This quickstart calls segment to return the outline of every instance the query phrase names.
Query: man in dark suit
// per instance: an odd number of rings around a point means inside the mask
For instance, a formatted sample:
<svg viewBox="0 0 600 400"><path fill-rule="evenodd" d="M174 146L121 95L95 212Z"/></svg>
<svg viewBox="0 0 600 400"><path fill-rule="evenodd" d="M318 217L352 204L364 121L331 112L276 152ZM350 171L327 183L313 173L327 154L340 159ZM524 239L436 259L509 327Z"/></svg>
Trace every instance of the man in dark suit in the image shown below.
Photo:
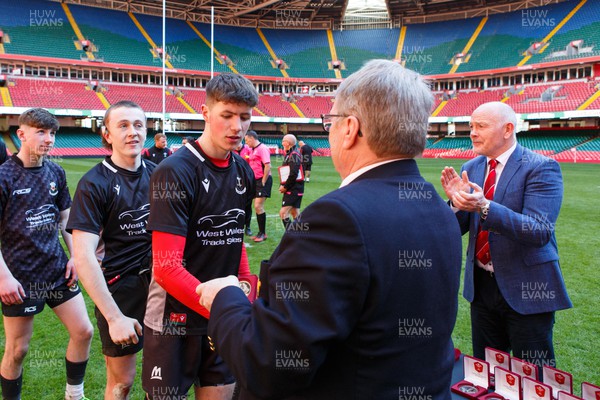
<svg viewBox="0 0 600 400"><path fill-rule="evenodd" d="M528 150L517 143L515 130L518 119L511 107L501 102L485 103L476 109L471 118L471 136L474 151L480 156L463 165L461 176L452 168L447 167L442 171L441 182L458 219L463 234L470 232L464 282L464 296L471 304L471 316L473 351L475 357L484 358L486 346L505 351L512 351L514 356L541 365L555 366L555 359L552 338L555 311L573 307L568 297L561 272L554 228L562 202L563 188L561 171L557 162Z"/></svg>
<svg viewBox="0 0 600 400"><path fill-rule="evenodd" d="M433 98L428 86L419 75L391 61L372 60L340 85L331 114L322 116L324 128L329 134L333 163L343 180L340 188L315 201L290 225L269 261L261 266L260 298L250 305L234 276L209 281L198 286L201 304L210 309L209 332L212 342L238 379L241 399L392 399L417 393L431 399L450 399L450 383L454 357L451 335L456 320L461 256L459 228L455 217L430 184L423 179L413 158L422 152Z"/></svg>

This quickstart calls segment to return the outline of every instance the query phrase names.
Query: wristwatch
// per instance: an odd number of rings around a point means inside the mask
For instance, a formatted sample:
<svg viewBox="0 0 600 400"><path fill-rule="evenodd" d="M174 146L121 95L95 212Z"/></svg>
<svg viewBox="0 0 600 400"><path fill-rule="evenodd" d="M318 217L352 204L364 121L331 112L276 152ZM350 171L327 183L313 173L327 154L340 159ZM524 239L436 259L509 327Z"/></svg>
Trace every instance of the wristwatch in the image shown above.
<svg viewBox="0 0 600 400"><path fill-rule="evenodd" d="M490 203L488 200L480 209L479 214L480 212L480 217L482 220L486 220L487 217L489 212Z"/></svg>

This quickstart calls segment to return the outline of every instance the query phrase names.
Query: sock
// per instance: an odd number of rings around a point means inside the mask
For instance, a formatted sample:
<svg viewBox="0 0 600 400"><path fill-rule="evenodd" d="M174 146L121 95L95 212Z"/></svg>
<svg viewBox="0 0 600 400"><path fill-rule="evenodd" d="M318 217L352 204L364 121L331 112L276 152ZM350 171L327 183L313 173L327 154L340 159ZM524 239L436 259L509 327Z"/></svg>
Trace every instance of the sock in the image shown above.
<svg viewBox="0 0 600 400"><path fill-rule="evenodd" d="M1 376L0 377L2 393L2 398L5 400L21 400L22 377L22 373L17 379L13 380L6 379L5 377Z"/></svg>
<svg viewBox="0 0 600 400"><path fill-rule="evenodd" d="M88 360L80 362L72 362L65 358L67 381L68 385L79 385L83 383L86 370L86 365L87 367Z"/></svg>
<svg viewBox="0 0 600 400"><path fill-rule="evenodd" d="M266 233L266 213L261 213L263 214L258 214L256 215L259 229L259 233Z"/></svg>
<svg viewBox="0 0 600 400"><path fill-rule="evenodd" d="M289 226L291 222L290 218L288 217L289 218L282 219L282 221L286 231L287 231Z"/></svg>
<svg viewBox="0 0 600 400"><path fill-rule="evenodd" d="M84 378L87 364L88 360L81 362L72 362L65 358L67 381L65 392L65 398L71 400L81 400L84 396Z"/></svg>
<svg viewBox="0 0 600 400"><path fill-rule="evenodd" d="M68 400L80 400L84 398L84 384L82 383L78 385L72 385L67 383L66 385L65 394L65 399Z"/></svg>

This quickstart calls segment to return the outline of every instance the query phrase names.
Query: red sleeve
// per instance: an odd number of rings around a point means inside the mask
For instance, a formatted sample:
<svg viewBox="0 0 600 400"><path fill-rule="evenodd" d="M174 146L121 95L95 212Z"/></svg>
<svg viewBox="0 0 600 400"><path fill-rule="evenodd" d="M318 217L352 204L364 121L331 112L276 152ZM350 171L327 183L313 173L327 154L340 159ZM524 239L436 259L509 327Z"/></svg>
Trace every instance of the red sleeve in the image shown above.
<svg viewBox="0 0 600 400"><path fill-rule="evenodd" d="M152 236L153 258L153 276L155 281L171 295L186 306L208 319L210 314L204 307L199 304L199 297L196 292L196 288L201 282L186 270L182 265L183 253L186 241L185 237L158 231L153 231Z"/></svg>
<svg viewBox="0 0 600 400"><path fill-rule="evenodd" d="M241 258L238 272L238 276L247 276L251 275L246 249L244 244L242 244Z"/></svg>

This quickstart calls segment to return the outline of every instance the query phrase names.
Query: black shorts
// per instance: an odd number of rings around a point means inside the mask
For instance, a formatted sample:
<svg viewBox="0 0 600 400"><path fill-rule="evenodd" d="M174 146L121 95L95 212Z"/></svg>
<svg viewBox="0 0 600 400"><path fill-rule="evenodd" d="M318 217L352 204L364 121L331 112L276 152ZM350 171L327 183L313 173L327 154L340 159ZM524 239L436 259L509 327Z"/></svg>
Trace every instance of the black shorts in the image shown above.
<svg viewBox="0 0 600 400"><path fill-rule="evenodd" d="M111 285L108 288L115 302L123 314L128 317L135 318L143 327L143 321L147 302L150 273L145 272L140 275L136 273L127 274ZM98 308L96 306L95 311L96 319L102 345L102 352L105 356L114 357L119 357L137 353L143 348L143 336L140 335L138 344L122 345L114 343L110 336L108 323Z"/></svg>
<svg viewBox="0 0 600 400"><path fill-rule="evenodd" d="M32 316L42 312L46 304L52 309L66 302L81 293L78 283L70 287L65 284L54 287L54 284L47 287L43 284L29 284L32 286L22 304L7 305L2 302L2 314L7 317L21 317Z"/></svg>
<svg viewBox="0 0 600 400"><path fill-rule="evenodd" d="M283 194L282 203L282 207L288 207L290 206L294 208L300 208L301 206L302 198L303 194L300 194L296 192L292 191L293 192L287 192Z"/></svg>
<svg viewBox="0 0 600 400"><path fill-rule="evenodd" d="M265 185L263 186L262 182L262 178L260 179L256 179L256 193L255 198L269 198L271 197L271 193L273 182L272 176L269 176Z"/></svg>
<svg viewBox="0 0 600 400"><path fill-rule="evenodd" d="M306 171L311 171L311 169L312 163L303 163L302 166L303 166L303 170Z"/></svg>
<svg viewBox="0 0 600 400"><path fill-rule="evenodd" d="M185 396L193 384L199 387L225 385L234 383L235 379L222 358L210 347L207 335L185 335L185 326L174 326L162 332L154 331L145 325L144 330L145 339L142 372L142 386L149 399L159 399L167 393L173 398L186 398L178 396Z"/></svg>

